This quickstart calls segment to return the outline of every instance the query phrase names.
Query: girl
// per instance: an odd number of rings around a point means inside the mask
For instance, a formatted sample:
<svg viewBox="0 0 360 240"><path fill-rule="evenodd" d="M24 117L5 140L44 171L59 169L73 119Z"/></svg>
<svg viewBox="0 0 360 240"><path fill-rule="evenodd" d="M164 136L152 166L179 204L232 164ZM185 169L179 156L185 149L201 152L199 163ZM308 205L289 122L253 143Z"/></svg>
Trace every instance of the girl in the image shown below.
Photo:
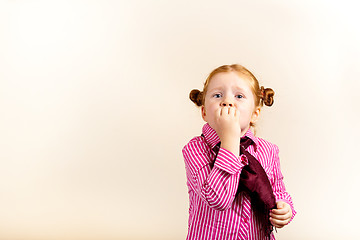
<svg viewBox="0 0 360 240"><path fill-rule="evenodd" d="M189 210L189 218L187 239L191 240L248 239L254 240L265 239L275 239L272 230L273 226L281 228L290 222L295 214L291 197L285 190L280 165L277 146L263 139L254 136L251 130L258 118L262 104L269 106L273 104L274 90L261 87L253 74L241 65L234 64L221 66L212 71L206 80L203 91L193 89L190 93L190 99L201 108L202 117L206 123L203 127L201 136L193 138L183 149L186 171L190 205Z"/></svg>

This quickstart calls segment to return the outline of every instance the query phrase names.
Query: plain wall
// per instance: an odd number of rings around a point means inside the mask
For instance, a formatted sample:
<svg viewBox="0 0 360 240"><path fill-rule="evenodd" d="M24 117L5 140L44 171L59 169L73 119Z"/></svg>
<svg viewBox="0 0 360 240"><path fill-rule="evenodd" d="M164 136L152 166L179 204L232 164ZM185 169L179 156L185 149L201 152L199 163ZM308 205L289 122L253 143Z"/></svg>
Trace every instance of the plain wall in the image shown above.
<svg viewBox="0 0 360 240"><path fill-rule="evenodd" d="M287 189L291 194L298 214L290 225L277 231L277 239L358 239L359 193L358 161L359 109L359 52L360 30L357 24L360 20L355 1L267 1L167 1L163 0L105 1L8 1L0 2L0 239L8 240L127 239L185 239L187 230L188 204L185 170L181 149L191 138L201 133L202 121L199 110L187 97L192 88L201 89L207 75L215 68L224 64L239 63L250 69L264 86L273 88L277 94L272 108L263 107L256 134L279 145L281 163Z"/></svg>

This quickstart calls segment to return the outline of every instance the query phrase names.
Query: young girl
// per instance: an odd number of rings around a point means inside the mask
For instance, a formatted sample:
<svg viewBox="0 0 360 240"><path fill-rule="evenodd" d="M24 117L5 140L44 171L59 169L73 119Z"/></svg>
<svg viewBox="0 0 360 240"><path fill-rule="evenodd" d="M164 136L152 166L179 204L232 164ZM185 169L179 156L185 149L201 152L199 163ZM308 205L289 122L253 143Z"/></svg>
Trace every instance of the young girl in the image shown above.
<svg viewBox="0 0 360 240"><path fill-rule="evenodd" d="M247 239L251 240L270 239L275 239L272 232L273 226L281 228L290 222L296 213L294 209L291 197L285 190L278 154L279 150L277 146L263 139L254 136L251 130L258 118L262 104L269 106L273 104L274 90L261 87L253 74L241 65L234 64L221 66L212 71L206 80L203 91L191 90L190 99L201 108L202 117L206 123L203 127L201 136L193 138L183 149L187 178L190 205L187 240L230 240Z"/></svg>

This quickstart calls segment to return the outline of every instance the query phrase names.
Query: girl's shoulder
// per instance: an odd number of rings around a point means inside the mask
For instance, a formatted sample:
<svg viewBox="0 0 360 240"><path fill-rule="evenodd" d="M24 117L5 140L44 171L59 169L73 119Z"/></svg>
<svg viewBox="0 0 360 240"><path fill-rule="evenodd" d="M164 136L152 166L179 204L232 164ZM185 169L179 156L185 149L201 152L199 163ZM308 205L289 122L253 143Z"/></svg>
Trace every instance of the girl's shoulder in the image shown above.
<svg viewBox="0 0 360 240"><path fill-rule="evenodd" d="M205 140L203 136L196 136L192 138L185 146L190 145L188 144L199 143L205 143Z"/></svg>
<svg viewBox="0 0 360 240"><path fill-rule="evenodd" d="M271 152L275 152L275 153L279 152L279 149L277 145L271 142L260 137L255 137L257 141L257 147L259 150Z"/></svg>
<svg viewBox="0 0 360 240"><path fill-rule="evenodd" d="M274 166L277 166L279 159L279 149L277 145L269 141L262 138L257 137L257 141L256 152L254 153L261 164L265 170L268 174L274 169Z"/></svg>
<svg viewBox="0 0 360 240"><path fill-rule="evenodd" d="M203 136L195 136L197 137L193 137L183 148L183 152L189 150L193 150L194 146L197 149L201 148L205 148L206 146L207 145L205 140Z"/></svg>
<svg viewBox="0 0 360 240"><path fill-rule="evenodd" d="M192 138L189 142L190 143L199 142L203 142L201 143L205 142L205 140L203 136L196 136Z"/></svg>
<svg viewBox="0 0 360 240"><path fill-rule="evenodd" d="M205 140L205 138L201 136L198 136L193 138L183 147L182 151L184 158L186 167L193 173L197 172L200 169L209 164L213 161L213 155L210 147Z"/></svg>

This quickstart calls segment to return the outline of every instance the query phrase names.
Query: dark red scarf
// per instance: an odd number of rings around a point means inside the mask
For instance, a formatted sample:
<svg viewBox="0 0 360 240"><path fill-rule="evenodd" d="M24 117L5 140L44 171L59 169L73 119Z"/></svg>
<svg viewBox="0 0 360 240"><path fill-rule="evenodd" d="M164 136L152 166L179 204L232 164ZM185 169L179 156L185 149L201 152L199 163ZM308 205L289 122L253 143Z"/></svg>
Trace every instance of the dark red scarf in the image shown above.
<svg viewBox="0 0 360 240"><path fill-rule="evenodd" d="M244 191L250 195L251 201L251 205L252 209L260 224L262 230L265 234L269 239L273 228L269 219L270 210L276 208L276 200L269 180L266 173L261 165L257 159L246 150L248 147L254 143L253 140L248 137L241 138L240 150L240 154L244 154L247 158L249 164L244 167L241 172L239 184L237 194Z"/></svg>
<svg viewBox="0 0 360 240"><path fill-rule="evenodd" d="M270 235L273 230L273 227L269 219L270 210L276 208L276 200L270 183L266 173L261 165L257 159L249 153L246 149L255 142L248 137L242 137L240 145L240 155L243 154L248 158L248 164L242 170L236 196L241 192L246 192L250 196L251 202L251 207L253 211L255 216L260 224L261 229L264 233L266 237L270 239ZM219 150L220 144L219 142L213 149L217 154Z"/></svg>

